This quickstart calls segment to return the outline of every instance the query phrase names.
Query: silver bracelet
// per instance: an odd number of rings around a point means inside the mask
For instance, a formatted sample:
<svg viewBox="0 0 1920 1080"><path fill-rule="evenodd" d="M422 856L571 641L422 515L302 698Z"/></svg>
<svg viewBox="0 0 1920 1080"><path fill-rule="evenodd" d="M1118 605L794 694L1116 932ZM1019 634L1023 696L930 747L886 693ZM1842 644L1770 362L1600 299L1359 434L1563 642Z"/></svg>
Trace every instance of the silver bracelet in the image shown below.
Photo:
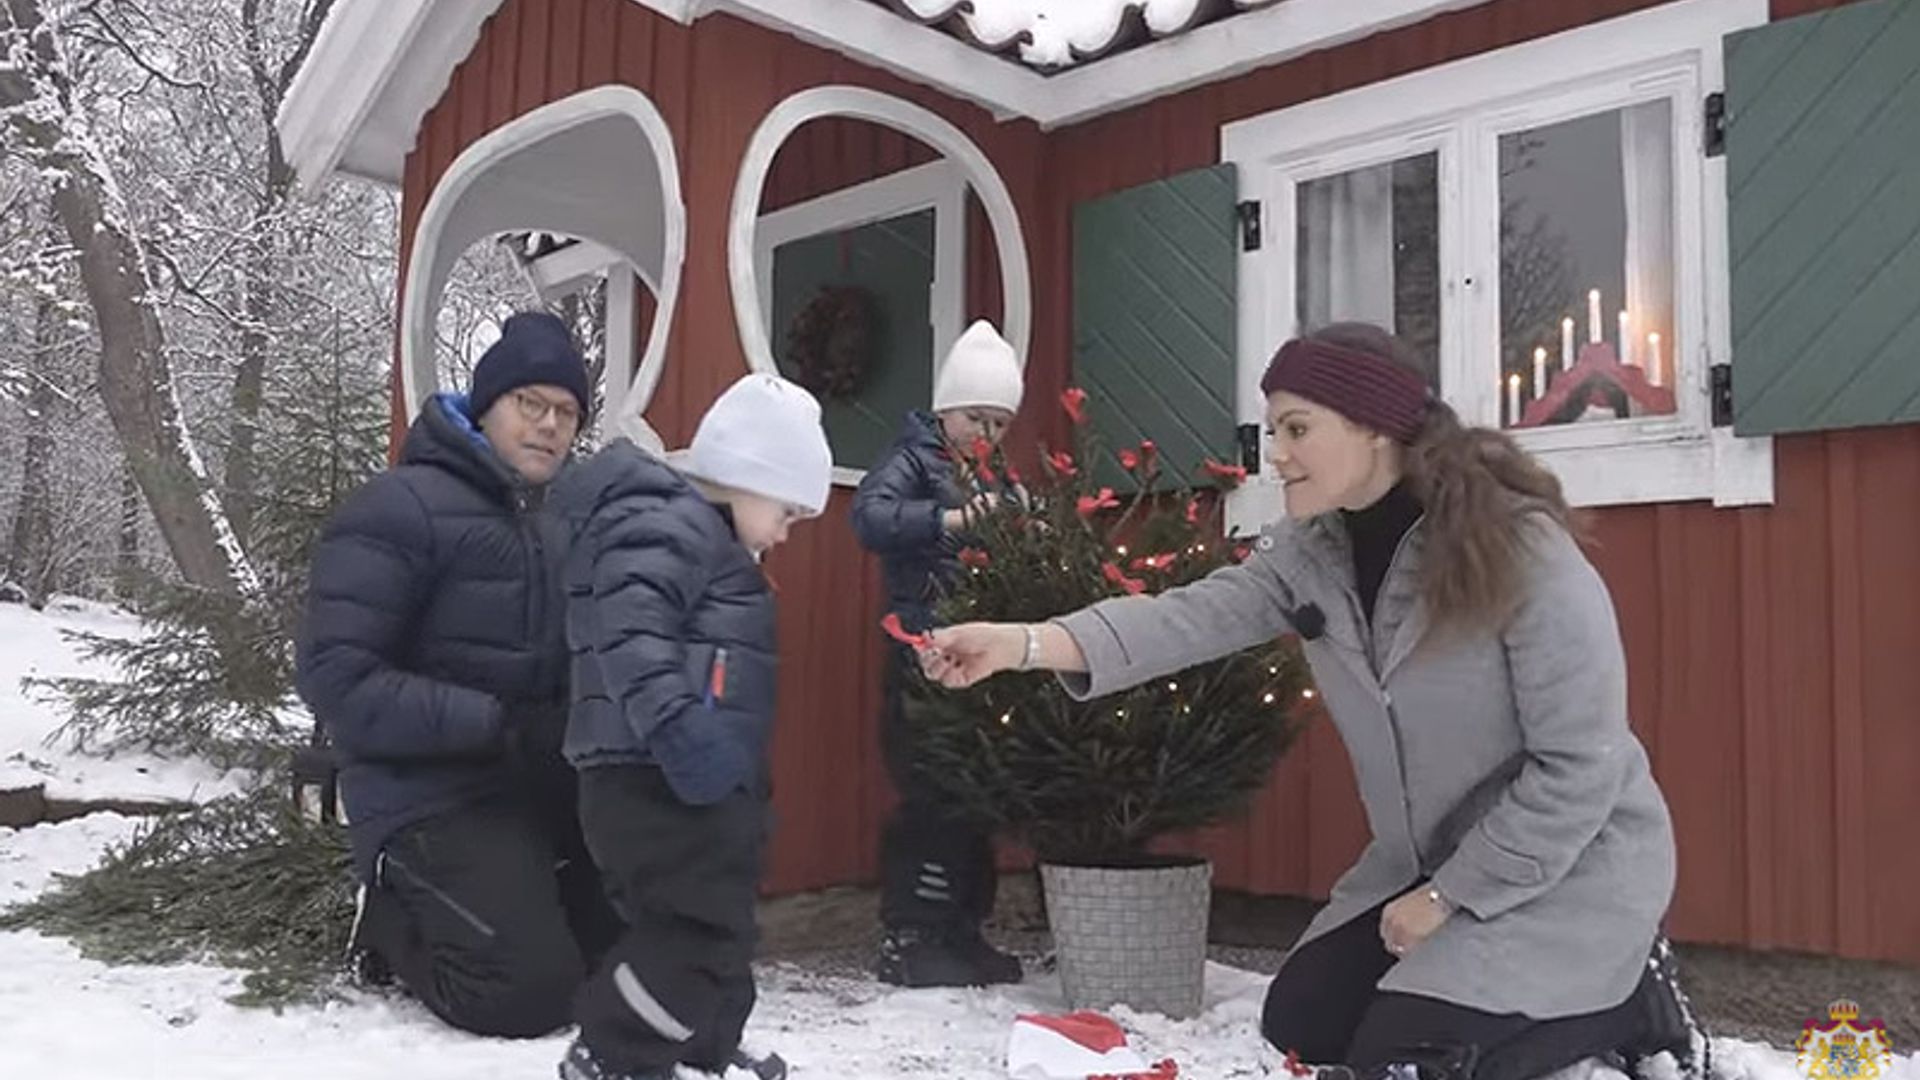
<svg viewBox="0 0 1920 1080"><path fill-rule="evenodd" d="M1031 670L1039 652L1040 646L1038 628L1033 624L1024 624L1025 644L1019 670L1024 671Z"/></svg>
<svg viewBox="0 0 1920 1080"><path fill-rule="evenodd" d="M1441 909L1444 914L1452 915L1457 907L1435 886L1429 885L1425 890L1427 899Z"/></svg>

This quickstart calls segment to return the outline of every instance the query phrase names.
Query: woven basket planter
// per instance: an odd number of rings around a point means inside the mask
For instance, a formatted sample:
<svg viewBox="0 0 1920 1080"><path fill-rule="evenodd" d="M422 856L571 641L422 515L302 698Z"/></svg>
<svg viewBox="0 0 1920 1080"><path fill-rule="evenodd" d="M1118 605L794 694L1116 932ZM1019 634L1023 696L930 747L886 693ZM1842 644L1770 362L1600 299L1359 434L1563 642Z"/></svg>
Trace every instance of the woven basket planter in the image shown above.
<svg viewBox="0 0 1920 1080"><path fill-rule="evenodd" d="M1176 865L1133 868L1085 867L1045 864L1042 871L1048 913L1065 993L1071 1008L1099 1009L1115 1004L1177 1018L1196 1016L1202 1007L1212 866L1203 860Z"/></svg>

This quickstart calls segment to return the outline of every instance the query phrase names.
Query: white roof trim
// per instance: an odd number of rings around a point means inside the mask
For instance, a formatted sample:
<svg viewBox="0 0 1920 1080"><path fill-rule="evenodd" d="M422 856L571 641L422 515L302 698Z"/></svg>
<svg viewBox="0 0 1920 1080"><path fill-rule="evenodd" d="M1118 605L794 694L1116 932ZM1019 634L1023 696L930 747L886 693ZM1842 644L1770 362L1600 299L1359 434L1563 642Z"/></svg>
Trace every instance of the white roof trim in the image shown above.
<svg viewBox="0 0 1920 1080"><path fill-rule="evenodd" d="M503 0L339 0L329 13L308 56L283 99L276 121L287 156L305 186L314 187L336 171L397 186L425 113L442 97L456 67L472 50L483 26Z"/></svg>
<svg viewBox="0 0 1920 1080"><path fill-rule="evenodd" d="M684 24L721 11L782 32L982 106L1002 119L1025 117L1045 129L1069 125L1196 86L1479 3L1485 0L1284 0L1048 77L864 0L632 0ZM502 0L338 0L276 119L289 156L305 185L317 185L335 171L397 185L422 121Z"/></svg>

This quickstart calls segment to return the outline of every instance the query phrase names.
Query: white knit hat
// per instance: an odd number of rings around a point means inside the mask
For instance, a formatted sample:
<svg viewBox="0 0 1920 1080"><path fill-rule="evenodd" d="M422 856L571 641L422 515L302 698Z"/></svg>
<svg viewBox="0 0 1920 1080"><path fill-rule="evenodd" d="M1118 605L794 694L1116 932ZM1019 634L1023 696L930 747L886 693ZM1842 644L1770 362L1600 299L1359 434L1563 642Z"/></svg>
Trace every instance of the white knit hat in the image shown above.
<svg viewBox="0 0 1920 1080"><path fill-rule="evenodd" d="M803 387L775 375L756 373L741 378L724 392L705 413L686 453L671 456L683 473L737 490L792 504L816 516L825 509L831 485L832 457L817 400Z"/></svg>
<svg viewBox="0 0 1920 1080"><path fill-rule="evenodd" d="M969 407L988 406L1017 412L1022 399L1023 383L1022 371L1015 350L986 320L973 323L958 339L948 353L937 373L932 404L935 412Z"/></svg>

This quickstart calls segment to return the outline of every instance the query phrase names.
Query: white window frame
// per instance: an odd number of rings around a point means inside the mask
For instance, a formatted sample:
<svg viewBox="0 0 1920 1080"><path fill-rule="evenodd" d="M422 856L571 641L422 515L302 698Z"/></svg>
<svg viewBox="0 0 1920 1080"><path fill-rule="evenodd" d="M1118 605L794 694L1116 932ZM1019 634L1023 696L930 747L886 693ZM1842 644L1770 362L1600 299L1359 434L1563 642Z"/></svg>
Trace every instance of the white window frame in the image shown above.
<svg viewBox="0 0 1920 1080"><path fill-rule="evenodd" d="M845 230L927 209L934 210L934 276L929 288L929 317L932 327L933 349L926 362L934 369L962 331L966 253L966 176L949 161L941 160L900 171L760 216L756 224L754 268L762 325L771 329L773 297L773 254L779 246L798 239ZM865 470L834 466L833 483L854 487L864 478Z"/></svg>
<svg viewBox="0 0 1920 1080"><path fill-rule="evenodd" d="M1265 406L1256 386L1273 349L1296 333L1296 188L1302 182L1434 151L1439 152L1441 318L1440 367L1443 394L1467 422L1496 426L1500 418L1498 373L1486 359L1499 354L1498 140L1505 134L1655 100L1671 101L1674 130L1674 336L1667 351L1676 372L1676 415L1513 431L1517 440L1559 475L1574 505L1593 506L1710 499L1719 506L1772 503L1772 446L1769 438L1739 438L1710 424L1709 365L1730 360L1724 159L1704 155L1703 101L1724 86L1722 40L1728 33L1768 22L1767 0L1685 0L1226 125L1221 130L1222 160L1237 163L1242 198L1261 203L1267 241L1259 251L1242 253L1239 280L1239 420L1261 425ZM1280 514L1278 482L1265 469L1230 502L1230 522L1244 531Z"/></svg>

